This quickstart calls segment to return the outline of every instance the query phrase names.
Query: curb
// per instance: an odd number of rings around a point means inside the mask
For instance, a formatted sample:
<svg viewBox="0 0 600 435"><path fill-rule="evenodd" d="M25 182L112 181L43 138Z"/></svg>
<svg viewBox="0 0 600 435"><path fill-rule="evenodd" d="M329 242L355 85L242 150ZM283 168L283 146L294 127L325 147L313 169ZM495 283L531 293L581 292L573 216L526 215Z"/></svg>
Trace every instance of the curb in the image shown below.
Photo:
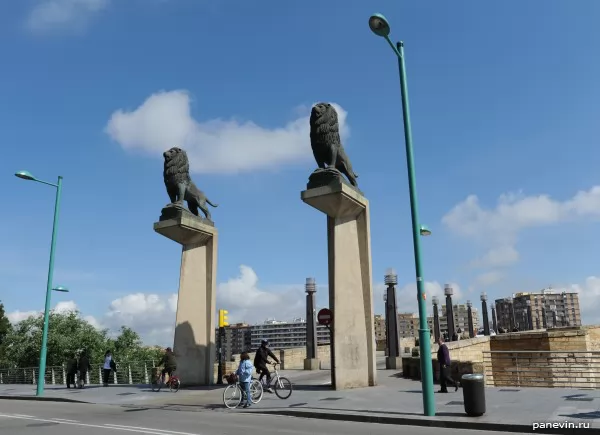
<svg viewBox="0 0 600 435"><path fill-rule="evenodd" d="M475 421L471 422L465 421L442 420L438 419L391 416L383 416L363 414L337 413L301 411L279 410L267 410L263 411L255 410L247 413L287 416L301 418L355 422L384 424L391 425L404 425L426 427L433 427L451 429L459 429L489 431L516 433L534 433L545 434L574 435L581 433L581 429L577 427L568 428L560 427L540 429L533 430L532 425L495 423ZM591 428L584 429L586 434L600 435L600 428Z"/></svg>
<svg viewBox="0 0 600 435"><path fill-rule="evenodd" d="M8 395L0 395L0 400L10 400L33 401L41 401L52 402L73 403L88 404L91 402L87 402L78 400L56 397L46 397L30 396Z"/></svg>

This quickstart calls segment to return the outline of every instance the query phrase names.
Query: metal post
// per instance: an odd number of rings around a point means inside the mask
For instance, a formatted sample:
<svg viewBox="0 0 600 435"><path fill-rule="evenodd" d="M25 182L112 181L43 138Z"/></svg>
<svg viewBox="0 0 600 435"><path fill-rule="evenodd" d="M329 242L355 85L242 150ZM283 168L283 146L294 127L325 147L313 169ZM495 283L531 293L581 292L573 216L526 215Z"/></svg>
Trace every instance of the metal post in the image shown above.
<svg viewBox="0 0 600 435"><path fill-rule="evenodd" d="M51 296L53 285L53 278L56 241L60 204L62 185L62 176L59 176L56 188L56 194L52 233L47 285L43 327L42 342L40 353L40 357L38 379L36 391L36 396L43 396L44 390L46 363L49 322L49 318L51 303Z"/></svg>
<svg viewBox="0 0 600 435"><path fill-rule="evenodd" d="M558 327L557 320L557 313L555 309L552 309L552 316L553 326L554 328Z"/></svg>
<svg viewBox="0 0 600 435"><path fill-rule="evenodd" d="M384 316L385 326L385 353L386 357L389 357L389 338L390 334L389 327L389 314L388 299L387 288L383 295L384 303L384 310L385 318Z"/></svg>
<svg viewBox="0 0 600 435"><path fill-rule="evenodd" d="M513 332L516 326L515 324L515 320L514 303L513 299L511 298L509 302L509 332Z"/></svg>
<svg viewBox="0 0 600 435"><path fill-rule="evenodd" d="M448 341L453 341L453 337L455 333L455 329L454 320L452 300L453 291L452 287L447 283L445 286L444 292L446 296L446 312L448 332Z"/></svg>
<svg viewBox="0 0 600 435"><path fill-rule="evenodd" d="M433 387L433 374L429 328L427 322L426 297L425 293L421 260L420 235L420 227L418 211L418 203L416 183L416 174L414 163L408 92L403 42L397 42L396 47L399 67L404 129L411 211L414 254L419 314L419 332L420 354L421 378L423 395L424 415L429 416L435 416L435 401ZM390 44L389 37L387 40Z"/></svg>
<svg viewBox="0 0 600 435"><path fill-rule="evenodd" d="M221 385L223 382L223 339L224 327L219 327L218 338L218 361L217 384Z"/></svg>
<svg viewBox="0 0 600 435"><path fill-rule="evenodd" d="M490 336L490 328L488 315L487 300L487 296L486 292L482 292L481 294L482 310L483 324L484 332L484 336Z"/></svg>
<svg viewBox="0 0 600 435"><path fill-rule="evenodd" d="M492 323L493 329L496 334L498 334L497 321L497 316L496 312L495 301L491 308L492 318Z"/></svg>
<svg viewBox="0 0 600 435"><path fill-rule="evenodd" d="M306 278L305 290L307 294L306 299L306 359L317 359L317 337L316 314L316 285L315 278Z"/></svg>
<svg viewBox="0 0 600 435"><path fill-rule="evenodd" d="M526 302L527 307L526 310L528 326L528 330L532 330L534 329L533 324L532 315L531 302L532 301L528 300Z"/></svg>
<svg viewBox="0 0 600 435"><path fill-rule="evenodd" d="M394 269L390 269L386 272L385 279L385 283L388 287L386 292L387 296L386 301L386 317L388 328L386 339L388 353L388 357L393 358L400 356L399 349L399 338L396 293L395 285L397 284L397 276L393 270Z"/></svg>
<svg viewBox="0 0 600 435"><path fill-rule="evenodd" d="M469 331L469 335L470 339L475 337L474 330L473 317L472 308L472 304L470 300L467 301L468 327Z"/></svg>
<svg viewBox="0 0 600 435"><path fill-rule="evenodd" d="M546 301L545 297L542 296L542 323L543 329L547 329L548 327L547 322L546 305Z"/></svg>
<svg viewBox="0 0 600 435"><path fill-rule="evenodd" d="M432 298L433 306L433 320L434 334L434 338L436 343L438 342L441 334L440 328L439 317L439 313L438 309L439 303L439 299L436 295Z"/></svg>

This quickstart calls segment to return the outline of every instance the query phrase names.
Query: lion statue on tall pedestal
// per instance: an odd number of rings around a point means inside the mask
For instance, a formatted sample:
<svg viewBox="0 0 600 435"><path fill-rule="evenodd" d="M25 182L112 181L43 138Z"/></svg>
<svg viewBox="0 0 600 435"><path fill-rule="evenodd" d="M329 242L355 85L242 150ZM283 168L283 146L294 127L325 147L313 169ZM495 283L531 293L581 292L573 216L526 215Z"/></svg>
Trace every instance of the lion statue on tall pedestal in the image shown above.
<svg viewBox="0 0 600 435"><path fill-rule="evenodd" d="M199 210L201 210L207 219L211 221L211 216L207 203L213 207L218 207L218 204L213 204L191 179L189 171L189 162L187 154L182 148L174 147L163 153L164 161L164 169L163 174L165 186L172 205L177 206L183 206L183 201L186 201L190 212L196 216L199 216Z"/></svg>
<svg viewBox="0 0 600 435"><path fill-rule="evenodd" d="M352 186L358 187L357 180L358 176L353 170L350 160L347 155L341 142L339 127L338 115L334 107L329 103L316 103L312 109L310 119L310 137L313 154L319 169L310 177L317 183L316 179L341 178L341 174L345 175Z"/></svg>

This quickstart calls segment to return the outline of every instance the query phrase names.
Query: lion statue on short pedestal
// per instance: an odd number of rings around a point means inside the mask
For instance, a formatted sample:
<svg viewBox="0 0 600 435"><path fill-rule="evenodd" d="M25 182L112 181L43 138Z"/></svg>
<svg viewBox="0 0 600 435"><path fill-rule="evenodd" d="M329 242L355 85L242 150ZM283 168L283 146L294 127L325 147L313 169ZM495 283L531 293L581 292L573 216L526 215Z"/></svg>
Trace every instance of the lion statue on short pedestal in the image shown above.
<svg viewBox="0 0 600 435"><path fill-rule="evenodd" d="M163 153L164 161L164 181L171 203L176 206L182 206L185 199L189 209L192 214L199 216L199 208L209 221L211 216L207 204L217 208L219 204L213 204L200 189L199 190L192 180L189 173L189 162L187 154L182 148L174 147Z"/></svg>
<svg viewBox="0 0 600 435"><path fill-rule="evenodd" d="M342 145L340 136L339 127L338 115L334 107L328 103L316 103L312 109L310 119L310 134L311 146L316 163L320 169L315 172L315 176L317 171L323 172L323 170L330 172L334 169L345 175L352 186L358 187L357 182L358 175L353 171L351 163Z"/></svg>

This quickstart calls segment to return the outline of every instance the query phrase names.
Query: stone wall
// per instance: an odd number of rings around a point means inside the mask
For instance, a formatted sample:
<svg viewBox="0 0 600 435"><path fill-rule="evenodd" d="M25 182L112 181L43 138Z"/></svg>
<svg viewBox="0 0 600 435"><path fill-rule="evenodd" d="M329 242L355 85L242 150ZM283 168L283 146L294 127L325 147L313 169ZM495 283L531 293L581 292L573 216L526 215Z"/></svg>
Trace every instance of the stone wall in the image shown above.
<svg viewBox="0 0 600 435"><path fill-rule="evenodd" d="M279 370L285 370L304 369L304 360L306 357L306 348L302 347L303 348L294 348L279 350L273 350L273 352L277 357L281 363ZM317 349L317 356L321 364L329 365L330 361L330 345L320 345ZM240 354L235 354L232 361L227 361L224 363L223 374L226 375L236 371L239 365L240 359ZM215 363L214 368L214 378L216 383L218 370L218 363ZM249 353L250 361L254 362L255 353Z"/></svg>
<svg viewBox="0 0 600 435"><path fill-rule="evenodd" d="M574 327L503 334L492 337L490 343L490 353L487 353L484 361L487 385L502 387L510 386L529 387L596 388L596 373L600 374L600 327Z"/></svg>

